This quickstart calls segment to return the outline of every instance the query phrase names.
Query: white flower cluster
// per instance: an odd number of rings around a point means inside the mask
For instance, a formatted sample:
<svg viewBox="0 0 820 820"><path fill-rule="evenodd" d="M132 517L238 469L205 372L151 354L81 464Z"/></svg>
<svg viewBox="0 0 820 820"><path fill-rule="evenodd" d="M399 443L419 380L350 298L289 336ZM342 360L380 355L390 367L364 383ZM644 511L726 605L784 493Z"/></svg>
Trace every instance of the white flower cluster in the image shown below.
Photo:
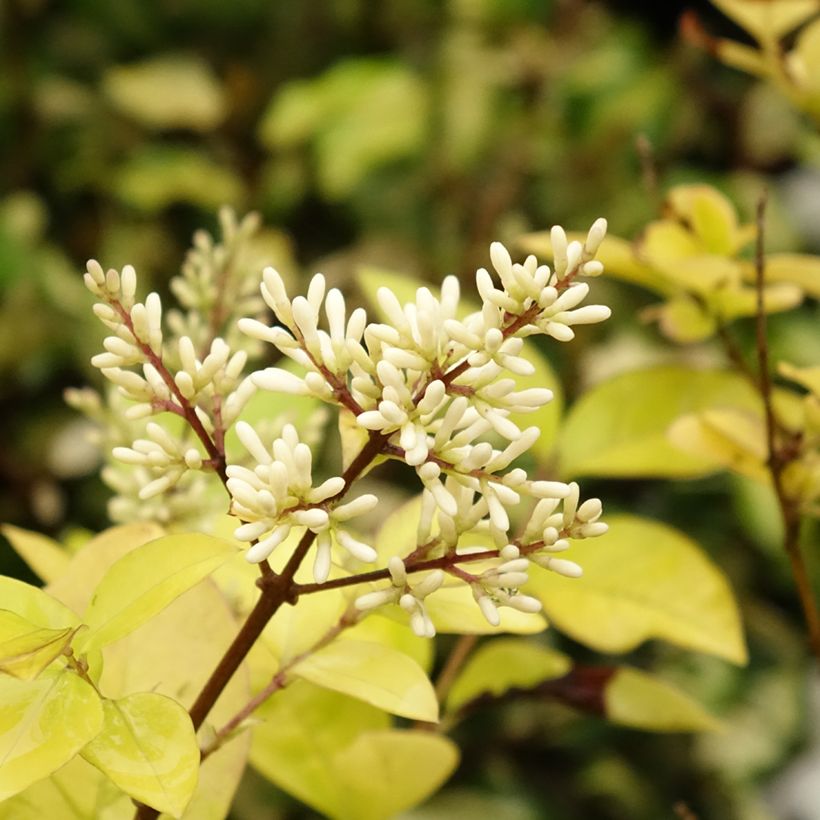
<svg viewBox="0 0 820 820"><path fill-rule="evenodd" d="M419 637L435 637L435 626L424 608L424 598L439 589L444 581L445 575L442 570L436 569L419 578L414 586L410 585L404 561L399 556L392 556L387 563L391 581L391 587L374 591L358 597L355 602L356 608L362 612L391 603L397 603L409 614L410 626Z"/></svg>
<svg viewBox="0 0 820 820"><path fill-rule="evenodd" d="M366 494L344 504L332 504L346 489L344 478L337 476L329 478L317 486L313 486L311 449L300 440L293 425L286 425L281 438L276 439L269 450L252 427L243 421L235 425L238 436L257 464L253 469L237 465L229 465L227 487L233 498L232 513L245 522L234 533L239 540L253 542L246 555L248 562L259 562L266 559L276 547L286 539L294 527L302 527L316 534L316 552L313 569L315 579L319 584L327 580L330 571L332 539L352 556L362 562L373 562L377 556L374 548L359 541L338 526L354 517L371 511L379 502L375 495Z"/></svg>
<svg viewBox="0 0 820 820"><path fill-rule="evenodd" d="M257 225L252 221L223 217L224 244L198 234L182 275L172 285L186 312L173 312L165 335L159 295L136 301L136 275L131 265L118 272L89 261L85 282L100 301L93 310L111 331L94 363L132 404L125 413L130 423L141 423L143 432L113 447L113 456L132 473L106 479L124 495L120 510L178 492L191 478L216 471L230 492L232 513L241 521L234 535L249 545L246 558L261 563L296 529L312 544L314 578L319 585L328 580L334 556L368 563L377 560L377 552L346 529L348 520L374 510L379 500L369 493L345 502L343 498L362 469L314 483L312 449L288 423L274 436L264 420L253 427L239 418L256 389L306 396L345 409L366 442L368 456L399 460L414 468L423 489L417 548L411 556L393 556L388 565L391 585L358 597L360 610L395 602L407 612L414 632L428 637L436 631L423 603L448 577L468 585L488 622L498 624L501 605L533 613L540 603L522 592L531 563L570 577L580 575L579 565L557 556L573 539L598 536L606 530L597 498L579 504L578 485L531 478L513 463L535 444L540 428L519 426L518 415L536 411L550 401L553 393L544 387L519 388L517 379L535 372L526 356L525 337L541 333L564 343L574 337L573 326L603 321L610 315L606 306L582 304L590 289L579 277L600 275L603 267L594 257L607 228L604 220L595 221L584 243L568 242L562 228L553 228L554 270L531 257L515 264L504 246L494 242L489 251L495 276L483 268L475 274L481 308L463 316L458 279L446 277L439 296L422 286L413 302L403 305L387 287L376 293L382 322L370 322L363 308L349 313L341 291L327 288L323 275L313 276L305 296L289 297L282 277L271 267L264 269L260 300L248 292L245 278L231 279L241 246ZM297 368L269 367L246 375L249 352L269 342ZM468 572L471 557L458 543L466 532L486 539L478 575ZM521 538L511 537L511 511L529 499L534 507ZM230 326L238 305L256 315L262 303L272 309L279 323L273 327L250 315L234 322L246 341ZM227 463L225 436L233 427L249 458ZM183 434L148 418L165 411L177 415ZM423 566L424 560L440 561L435 570ZM407 576L424 571L412 584Z"/></svg>
<svg viewBox="0 0 820 820"><path fill-rule="evenodd" d="M520 429L510 415L535 411L551 400L552 392L545 388L516 389L516 376L530 375L535 369L522 354L525 336L541 333L563 342L573 338L572 326L602 321L611 313L605 305L580 306L590 288L575 277L600 274L603 266L593 258L607 229L604 219L593 224L585 243L567 242L563 229L554 228L555 271L530 256L519 265L499 242L491 246L491 257L500 287L485 268L475 275L482 308L459 319L459 281L448 276L438 298L427 288L418 289L415 302L402 306L390 289L380 287L377 297L385 322L369 324L362 308L348 315L343 295L336 289L327 290L322 274L312 277L306 296L289 297L282 279L272 267L264 270L261 294L282 325L272 327L251 318L239 320L239 329L255 339L270 343L306 371L302 376L275 366L251 375L257 388L314 397L352 411L357 425L380 439L382 453L413 466L424 488L418 543L425 544L437 524L439 549L455 554L461 533L487 530L502 563L477 577L463 573L488 621L498 623L498 605L533 611L539 602L518 592L530 561L570 577L581 573L577 564L550 555L564 549L568 538L590 537L605 531L597 499L578 508L577 485L530 479L522 468L507 469L537 441L539 427ZM432 629L419 597L413 598L393 566L391 587L359 598L360 609L394 600L404 601L417 633L427 635ZM528 529L540 531L537 541L521 542L528 556L519 558L518 546L510 543L510 509L521 503L524 496L538 500ZM241 528L242 537L265 531ZM555 514L570 522L556 528ZM554 513L564 498L564 510ZM323 313L328 329L320 327ZM576 512L589 517L576 521Z"/></svg>

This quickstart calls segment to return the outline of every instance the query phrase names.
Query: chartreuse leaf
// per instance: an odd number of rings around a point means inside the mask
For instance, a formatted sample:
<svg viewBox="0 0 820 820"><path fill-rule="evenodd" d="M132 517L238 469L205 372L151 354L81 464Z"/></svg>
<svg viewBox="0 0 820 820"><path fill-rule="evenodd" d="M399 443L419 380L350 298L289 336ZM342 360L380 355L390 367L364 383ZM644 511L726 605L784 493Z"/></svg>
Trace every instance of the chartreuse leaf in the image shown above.
<svg viewBox="0 0 820 820"><path fill-rule="evenodd" d="M386 645L410 657L427 673L431 671L434 655L434 642L416 635L405 624L383 615L378 610L370 614L352 628L345 629L339 636L338 640L343 641L347 640L368 641Z"/></svg>
<svg viewBox="0 0 820 820"><path fill-rule="evenodd" d="M30 784L47 776L66 763L97 735L102 725L103 712L99 697L92 686L70 671L64 669L44 673L34 681L24 681L8 676L0 675L0 801L22 791Z"/></svg>
<svg viewBox="0 0 820 820"><path fill-rule="evenodd" d="M388 712L411 719L432 722L438 721L438 702L432 684L422 668L412 658L389 646L366 641L346 640L332 643L316 652L310 654L291 667L292 674L324 687L365 701Z"/></svg>
<svg viewBox="0 0 820 820"><path fill-rule="evenodd" d="M721 728L720 722L706 711L703 707L679 689L643 671L624 667L617 670L605 687L604 698L606 717L614 722L646 731L667 732L691 732L714 731Z"/></svg>
<svg viewBox="0 0 820 820"><path fill-rule="evenodd" d="M15 613L24 619L43 627L53 629L73 628L79 625L79 619L67 608L57 600L42 590L18 580L4 576L0 576L0 601L5 609Z"/></svg>
<svg viewBox="0 0 820 820"><path fill-rule="evenodd" d="M616 236L607 235L599 246L596 257L604 266L604 275L652 290L662 295L666 295L675 290L652 267L644 263L636 254L632 243ZM543 259L552 260L553 256L550 231L543 231L522 236L518 243L527 251ZM567 238L571 241L585 242L586 234L578 232L567 232Z"/></svg>
<svg viewBox="0 0 820 820"><path fill-rule="evenodd" d="M572 558L583 567L584 575L578 579L568 579L551 572L534 568L526 590L540 599L547 615L557 628L583 644L602 652L627 652L649 638L659 638L683 647L716 655L738 664L746 663L746 649L737 605L726 578L696 544L678 531L664 524L628 515L607 517L611 530L599 538L573 544Z"/></svg>
<svg viewBox="0 0 820 820"><path fill-rule="evenodd" d="M522 640L498 638L479 648L470 658L454 682L447 698L448 711L456 711L465 704L485 693L498 696L512 688L531 688L545 680L561 677L571 669L572 663L569 657L552 649Z"/></svg>
<svg viewBox="0 0 820 820"><path fill-rule="evenodd" d="M713 461L715 465L761 481L766 480L769 473L766 465L767 451L764 422L759 415L729 408L711 409L679 417L670 427L668 433L669 440L680 449Z"/></svg>
<svg viewBox="0 0 820 820"><path fill-rule="evenodd" d="M739 229L737 214L731 202L715 188L702 184L675 186L667 194L667 203L681 222L685 223L697 238L703 248L710 253L721 255L734 255L746 240L747 235Z"/></svg>
<svg viewBox="0 0 820 820"><path fill-rule="evenodd" d="M46 590L51 596L64 604L76 614L82 616L87 608L95 589L113 563L135 548L164 535L164 530L157 524L150 522L136 522L109 528L85 543L70 559L57 578L50 579Z"/></svg>
<svg viewBox="0 0 820 820"><path fill-rule="evenodd" d="M102 730L82 751L83 757L99 769L124 791L136 800L179 818L192 797L197 782L200 754L193 725L187 712L179 703L163 695L148 692L133 694L117 700L103 701L104 721Z"/></svg>
<svg viewBox="0 0 820 820"><path fill-rule="evenodd" d="M40 627L13 612L6 610L0 610L0 671L21 679L30 680L35 678L58 657L70 643L77 628L66 627L61 629L52 629Z"/></svg>
<svg viewBox="0 0 820 820"><path fill-rule="evenodd" d="M720 10L761 42L775 41L787 34L817 12L816 0L781 0L761 2L749 2L749 0L711 0Z"/></svg>
<svg viewBox="0 0 820 820"><path fill-rule="evenodd" d="M119 820L133 815L134 809L132 801L97 769L77 755L49 777L39 780L18 794L0 804L0 820L87 820Z"/></svg>
<svg viewBox="0 0 820 820"><path fill-rule="evenodd" d="M250 762L260 773L281 788L321 813L332 818L344 817L344 807L347 784L338 767L341 755L359 735L370 730L383 730L389 728L389 718L386 713L366 703L297 679L257 709L256 716L265 722L254 727Z"/></svg>
<svg viewBox="0 0 820 820"><path fill-rule="evenodd" d="M533 341L526 341L520 355L532 363L536 371L530 376L514 376L517 390L544 386L553 392L553 399L546 405L533 413L514 413L509 418L522 429L531 426L538 426L541 432L531 451L541 460L546 461L552 454L563 408L563 395L561 384L548 360ZM417 288L426 287L438 298L440 292L438 288L414 277L364 266L357 271L357 283L381 321L389 321L378 302L377 295L378 289L383 286L390 288L402 304L415 301ZM480 310L480 306L468 297L462 296L460 303L459 318Z"/></svg>
<svg viewBox="0 0 820 820"><path fill-rule="evenodd" d="M677 366L662 366L622 374L591 389L570 410L559 440L560 471L562 475L575 477L585 475L620 477L650 476L671 477L688 477L706 474L715 469L714 460L681 450L667 439L668 429L677 417L703 409L725 407L751 411L759 408L759 400L751 386L738 374L715 370L698 371Z"/></svg>
<svg viewBox="0 0 820 820"><path fill-rule="evenodd" d="M338 621L346 607L347 603L340 590L329 590L318 594L303 596L295 606L284 604L276 613L263 632L263 641L277 659L283 664L313 647Z"/></svg>
<svg viewBox="0 0 820 820"><path fill-rule="evenodd" d="M336 755L337 770L346 785L343 810L337 816L343 820L386 820L423 801L437 790L449 777L458 763L459 753L455 744L447 738L427 732L415 731L388 730L362 733L348 748Z"/></svg>
<svg viewBox="0 0 820 820"><path fill-rule="evenodd" d="M188 709L235 636L240 625L220 593L209 578L194 587L132 633L105 648L105 668L100 688L111 698L121 698L134 693L151 691L170 696ZM250 739L249 733L243 733L204 761L196 790L184 817L194 820L222 820L228 815L232 799L246 765ZM208 723L216 727L222 726L247 703L251 695L245 664L233 676L208 717ZM274 665L265 683L275 671Z"/></svg>
<svg viewBox="0 0 820 820"><path fill-rule="evenodd" d="M85 621L91 631L83 644L88 647L100 648L126 635L151 618L182 594L208 576L237 552L230 542L211 536L195 533L165 536L135 549L116 562L109 570L97 588L86 613Z"/></svg>
<svg viewBox="0 0 820 820"><path fill-rule="evenodd" d="M26 563L41 579L47 583L58 577L65 569L69 562L69 555L56 541L40 534L22 529L5 523L0 529L3 535L10 543L13 548Z"/></svg>

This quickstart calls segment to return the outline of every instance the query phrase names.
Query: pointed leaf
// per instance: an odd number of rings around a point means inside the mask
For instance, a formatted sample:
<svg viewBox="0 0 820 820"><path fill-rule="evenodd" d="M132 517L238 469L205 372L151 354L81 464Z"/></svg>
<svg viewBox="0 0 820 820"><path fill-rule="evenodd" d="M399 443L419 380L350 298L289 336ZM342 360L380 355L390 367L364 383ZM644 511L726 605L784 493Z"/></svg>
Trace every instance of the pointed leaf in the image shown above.
<svg viewBox="0 0 820 820"><path fill-rule="evenodd" d="M200 754L190 716L180 704L168 697L153 693L138 693L116 700L105 700L103 704L105 718L102 730L82 751L83 757L99 769L130 796L162 812L179 818L192 797L197 782Z"/></svg>
<svg viewBox="0 0 820 820"><path fill-rule="evenodd" d="M592 388L570 410L559 443L561 474L570 477L589 475L617 477L638 476L688 477L706 474L714 469L714 461L678 449L667 438L667 430L679 416L705 408L730 407L745 410L757 410L760 402L753 389L740 375L724 371L698 371L676 366L663 366L625 373Z"/></svg>
<svg viewBox="0 0 820 820"><path fill-rule="evenodd" d="M15 613L26 620L45 628L58 629L79 626L79 619L70 610L57 600L42 590L18 580L4 576L0 576L0 600L4 608Z"/></svg>
<svg viewBox="0 0 820 820"><path fill-rule="evenodd" d="M388 646L364 641L346 640L332 643L317 652L310 654L291 668L292 673L313 683L360 699L388 712L411 719L433 722L438 721L438 703L432 684L422 668L410 657Z"/></svg>
<svg viewBox="0 0 820 820"><path fill-rule="evenodd" d="M107 529L88 541L73 555L58 577L50 580L46 590L49 595L61 602L79 616L84 614L90 602L93 592L111 566L124 555L141 545L165 535L163 528L152 522L134 522L128 524L116 526Z"/></svg>
<svg viewBox="0 0 820 820"><path fill-rule="evenodd" d="M0 610L0 672L26 680L34 679L57 658L61 656L64 650L70 643L77 628L66 627L61 629L52 629L40 627L14 613L7 610Z"/></svg>
<svg viewBox="0 0 820 820"><path fill-rule="evenodd" d="M709 185L696 184L675 186L667 195L667 201L678 220L687 225L707 252L722 255L732 255L738 251L740 237L737 214L733 205L723 194Z"/></svg>
<svg viewBox="0 0 820 820"><path fill-rule="evenodd" d="M66 763L97 735L102 725L103 712L99 697L92 687L71 671L62 670L54 672L46 672L34 681L22 681L9 676L0 676L0 801L21 791L34 782L47 776Z"/></svg>
<svg viewBox="0 0 820 820"><path fill-rule="evenodd" d="M415 731L387 730L360 734L350 746L336 755L335 763L341 779L346 785L343 809L337 816L346 820L387 820L422 802L442 786L456 768L459 758L458 748L447 738L427 732Z"/></svg>
<svg viewBox="0 0 820 820"><path fill-rule="evenodd" d="M41 579L47 583L53 580L63 572L69 563L69 555L57 542L38 533L25 530L5 523L0 529L3 535L10 543L13 548L28 565Z"/></svg>
<svg viewBox="0 0 820 820"><path fill-rule="evenodd" d="M726 578L696 544L678 531L661 523L626 515L607 517L611 529L603 536L573 544L572 556L584 569L583 578L569 579L544 570L533 571L527 590L541 600L547 615L557 628L586 645L602 652L627 652L649 638L659 638L683 647L716 655L738 664L746 663L746 650L738 608Z"/></svg>
<svg viewBox="0 0 820 820"><path fill-rule="evenodd" d="M237 553L235 547L228 541L201 534L169 535L148 543L130 552L114 564L97 587L84 619L91 631L84 641L84 646L100 648L128 634L158 613L178 597L205 578Z"/></svg>
<svg viewBox="0 0 820 820"><path fill-rule="evenodd" d="M706 711L701 705L677 688L643 671L624 667L617 670L606 686L604 697L606 715L611 721L646 731L667 732L692 732L715 731L721 728L720 722Z"/></svg>
<svg viewBox="0 0 820 820"><path fill-rule="evenodd" d="M499 638L480 647L468 661L454 682L447 699L447 709L453 713L465 704L485 693L498 696L512 688L530 688L545 680L561 677L571 669L572 661L565 655L550 648L521 640Z"/></svg>
<svg viewBox="0 0 820 820"><path fill-rule="evenodd" d="M796 285L804 292L815 299L820 298L820 256L803 254L781 253L767 255L765 262L765 275L767 282L787 282Z"/></svg>

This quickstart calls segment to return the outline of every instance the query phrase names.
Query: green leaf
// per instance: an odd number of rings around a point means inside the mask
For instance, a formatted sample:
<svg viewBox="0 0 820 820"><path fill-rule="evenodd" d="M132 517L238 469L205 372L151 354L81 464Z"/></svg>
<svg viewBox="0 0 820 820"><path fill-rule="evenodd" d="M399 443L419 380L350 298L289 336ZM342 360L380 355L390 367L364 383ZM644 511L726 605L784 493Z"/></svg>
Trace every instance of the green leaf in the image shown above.
<svg viewBox="0 0 820 820"><path fill-rule="evenodd" d="M99 769L124 791L136 800L175 817L180 817L191 799L197 782L200 754L190 716L180 704L168 697L153 693L137 693L118 700L103 701L104 723L101 732L82 751L83 757Z"/></svg>
<svg viewBox="0 0 820 820"><path fill-rule="evenodd" d="M116 195L126 204L151 214L177 203L187 203L214 210L224 203L238 204L242 199L244 194L242 179L230 168L219 163L202 150L197 148L167 144L153 145L149 144L133 152L115 172L111 184Z"/></svg>
<svg viewBox="0 0 820 820"><path fill-rule="evenodd" d="M433 722L438 721L438 703L432 684L422 668L410 657L386 645L364 641L346 640L332 643L317 652L311 653L291 668L292 673L315 684L362 700L388 712L411 719Z"/></svg>
<svg viewBox="0 0 820 820"><path fill-rule="evenodd" d="M615 477L691 477L705 474L715 469L714 460L677 449L667 438L668 429L677 417L703 409L724 407L759 411L759 398L744 378L728 371L707 370L699 371L677 366L662 366L622 374L591 389L570 410L559 441L560 471L563 476L572 477L587 475Z"/></svg>
<svg viewBox="0 0 820 820"><path fill-rule="evenodd" d="M21 791L34 782L47 776L66 763L97 735L102 725L103 712L99 697L91 686L72 672L63 670L52 673L46 672L33 682L0 675L0 801Z"/></svg>
<svg viewBox="0 0 820 820"><path fill-rule="evenodd" d="M113 563L135 548L164 535L164 530L157 524L150 522L136 522L109 528L88 541L75 553L57 578L51 579L46 589L49 595L61 602L79 616L84 614L90 602L93 592Z"/></svg>
<svg viewBox="0 0 820 820"><path fill-rule="evenodd" d="M531 688L543 681L564 676L571 668L572 662L567 656L552 649L517 639L505 639L500 638L491 641L477 650L470 658L454 682L447 699L448 711L455 712L465 704L485 693L498 696L512 688Z"/></svg>
<svg viewBox="0 0 820 820"><path fill-rule="evenodd" d="M547 615L556 627L574 639L598 651L619 653L629 651L649 638L659 638L682 647L715 655L738 664L745 664L747 656L738 608L726 578L696 544L677 530L660 523L627 515L607 517L611 529L604 536L574 543L571 557L583 567L584 575L578 579L568 579L545 570L534 569L527 590L541 600Z"/></svg>
<svg viewBox="0 0 820 820"><path fill-rule="evenodd" d="M90 630L84 641L84 646L100 648L126 635L151 618L182 594L208 576L238 552L230 542L210 536L195 533L165 536L135 549L116 562L108 571L97 588L86 613L85 620Z"/></svg>
<svg viewBox="0 0 820 820"><path fill-rule="evenodd" d="M204 60L170 54L126 66L111 67L103 78L103 90L111 102L123 113L145 126L155 129L188 128L198 131L209 131L221 122L226 112L226 101L222 88Z"/></svg>
<svg viewBox="0 0 820 820"><path fill-rule="evenodd" d="M264 703L255 715L265 722L254 727L250 762L260 773L278 786L324 815L333 818L345 817L344 808L347 785L339 769L344 753L360 734L369 730L383 730L389 727L389 718L386 713L364 702L297 680Z"/></svg>
<svg viewBox="0 0 820 820"><path fill-rule="evenodd" d="M712 254L731 255L739 251L744 235L740 232L735 208L729 200L715 188L702 184L676 186L667 194L667 203L672 208L677 219L688 227L698 239L703 249Z"/></svg>
<svg viewBox="0 0 820 820"><path fill-rule="evenodd" d="M4 537L8 540L15 551L41 579L47 583L53 580L64 572L69 562L69 555L57 542L38 533L25 530L5 523L0 529Z"/></svg>
<svg viewBox="0 0 820 820"><path fill-rule="evenodd" d="M0 672L26 680L34 679L55 660L62 655L64 649L70 644L77 628L66 627L61 629L42 628L8 610L0 610Z"/></svg>
<svg viewBox="0 0 820 820"><path fill-rule="evenodd" d="M4 608L15 613L19 616L30 622L46 628L55 629L73 628L79 625L79 618L56 599L42 590L18 580L4 576L0 576L0 600Z"/></svg>
<svg viewBox="0 0 820 820"><path fill-rule="evenodd" d="M427 732L415 731L386 730L361 734L335 761L341 778L346 785L344 810L337 815L345 820L387 820L423 801L440 788L456 768L459 758L458 747L447 738Z"/></svg>
<svg viewBox="0 0 820 820"><path fill-rule="evenodd" d="M629 668L619 668L606 686L604 696L606 717L614 722L646 731L665 732L694 732L715 731L721 728L720 722L706 711L703 707L679 689L643 671Z"/></svg>

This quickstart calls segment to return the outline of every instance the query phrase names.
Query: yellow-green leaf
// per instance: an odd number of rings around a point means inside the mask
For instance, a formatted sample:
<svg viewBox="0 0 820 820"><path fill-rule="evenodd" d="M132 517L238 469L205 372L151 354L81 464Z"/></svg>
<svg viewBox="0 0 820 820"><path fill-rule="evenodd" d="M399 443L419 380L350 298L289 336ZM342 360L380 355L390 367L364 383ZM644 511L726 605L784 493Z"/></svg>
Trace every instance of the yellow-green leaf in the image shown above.
<svg viewBox="0 0 820 820"><path fill-rule="evenodd" d="M337 755L336 766L342 780L346 785L343 807L337 816L343 820L387 820L420 803L441 787L455 769L459 759L458 747L447 738L427 732L399 730L362 733L347 749Z"/></svg>
<svg viewBox="0 0 820 820"><path fill-rule="evenodd" d="M678 531L664 524L628 515L607 517L611 529L604 536L574 543L571 554L584 570L583 578L568 579L545 570L533 570L527 590L541 600L547 615L556 627L581 643L603 652L627 652L649 638L658 638L683 647L716 655L738 664L746 663L746 650L738 608L726 577L697 544Z"/></svg>
<svg viewBox="0 0 820 820"><path fill-rule="evenodd" d="M102 730L82 751L83 757L98 768L132 798L179 818L192 797L197 782L200 754L190 716L179 703L163 695L152 693L136 693L118 700L103 701L104 721Z"/></svg>
<svg viewBox="0 0 820 820"><path fill-rule="evenodd" d="M672 292L672 288L657 271L642 261L635 252L633 243L619 237L607 235L599 247L596 257L604 266L604 275L637 285L664 295ZM553 259L550 231L545 231L525 235L518 242L527 251L547 260ZM567 239L584 243L587 235L579 232L567 232Z"/></svg>
<svg viewBox="0 0 820 820"><path fill-rule="evenodd" d="M54 540L35 532L29 531L7 524L2 526L0 530L16 552L41 579L47 583L59 576L65 569L69 562L69 554Z"/></svg>
<svg viewBox="0 0 820 820"><path fill-rule="evenodd" d="M135 549L116 562L108 571L97 588L86 613L85 619L90 631L84 642L85 646L99 648L126 635L151 618L182 594L208 576L216 569L236 554L236 549L230 542L210 536L197 533L165 536Z"/></svg>
<svg viewBox="0 0 820 820"><path fill-rule="evenodd" d="M765 262L765 275L767 282L787 282L798 286L802 291L816 299L820 297L820 256L809 255L805 254L780 253L767 255Z"/></svg>
<svg viewBox="0 0 820 820"><path fill-rule="evenodd" d="M391 720L386 713L366 703L308 683L297 680L263 704L255 715L264 722L254 727L250 762L260 773L278 786L324 815L333 818L344 818L345 797L348 785L338 768L344 753L361 733L368 731L387 729Z"/></svg>
<svg viewBox="0 0 820 820"><path fill-rule="evenodd" d="M158 57L126 66L117 66L109 69L104 78L103 88L106 95L119 110L147 127L156 129L187 128L199 131L207 131L218 125L225 115L225 101L223 90L205 62L189 57L171 55Z"/></svg>
<svg viewBox="0 0 820 820"><path fill-rule="evenodd" d="M89 604L94 590L113 563L135 548L162 536L165 531L158 525L151 522L136 522L109 528L88 541L75 553L57 578L51 579L46 589L49 595L61 602L79 616L83 615Z"/></svg>
<svg viewBox="0 0 820 820"><path fill-rule="evenodd" d="M738 251L740 238L737 214L731 202L716 189L707 184L678 185L667 193L667 202L674 212L676 218L689 227L707 252L722 255L732 255Z"/></svg>
<svg viewBox="0 0 820 820"><path fill-rule="evenodd" d="M720 10L761 42L770 42L775 41L787 34L818 11L817 0L711 0Z"/></svg>
<svg viewBox="0 0 820 820"><path fill-rule="evenodd" d="M189 708L235 636L240 624L233 616L224 599L210 579L206 579L123 639L104 648L105 667L100 687L110 697L119 698L135 693L150 691L169 696ZM246 765L250 736L246 733L233 739L223 748L208 757L202 765L198 786L184 817L192 820L223 820L228 814L233 796ZM245 664L233 676L208 717L208 722L216 727L224 725L251 697Z"/></svg>
<svg viewBox="0 0 820 820"><path fill-rule="evenodd" d="M78 755L50 776L35 783L13 797L0 803L0 820L82 820L121 820L134 814L134 806L130 799L99 771Z"/></svg>
<svg viewBox="0 0 820 820"><path fill-rule="evenodd" d="M61 629L79 625L79 619L59 601L39 588L5 576L0 576L0 600L4 608L15 613L26 620L46 628Z"/></svg>
<svg viewBox="0 0 820 820"><path fill-rule="evenodd" d="M641 312L641 318L646 321L657 320L660 330L665 337L675 342L687 344L704 340L714 335L717 329L717 322L715 318L700 301L684 293L669 299L667 302L649 306Z"/></svg>
<svg viewBox="0 0 820 820"><path fill-rule="evenodd" d="M679 449L668 440L667 432L674 420L685 414L708 408L729 407L752 411L759 407L759 400L752 388L740 375L718 370L698 371L676 366L662 366L622 374L591 389L570 410L559 441L560 471L563 476L572 477L587 475L627 477L638 476L686 477L702 475L714 470L714 461Z"/></svg>
<svg viewBox="0 0 820 820"><path fill-rule="evenodd" d="M665 732L699 732L720 730L721 724L699 704L679 689L645 672L630 668L619 668L606 686L604 696L606 716L614 722L646 731Z"/></svg>
<svg viewBox="0 0 820 820"><path fill-rule="evenodd" d="M560 677L570 670L572 662L567 656L550 648L521 640L500 638L491 641L477 650L470 658L454 682L447 699L448 711L456 711L465 704L485 693L498 696L512 688L532 688L542 681Z"/></svg>
<svg viewBox="0 0 820 820"><path fill-rule="evenodd" d="M61 629L42 628L9 610L0 610L0 672L26 680L34 679L59 656L70 643L77 628L66 627Z"/></svg>
<svg viewBox="0 0 820 820"><path fill-rule="evenodd" d="M34 782L47 776L66 763L97 735L102 725L103 712L100 700L92 686L70 671L62 670L54 672L46 672L34 681L24 681L8 676L0 676L0 801L21 791Z"/></svg>
<svg viewBox="0 0 820 820"><path fill-rule="evenodd" d="M432 684L422 668L410 657L386 645L356 640L346 640L332 643L317 652L308 655L291 668L292 673L313 683L360 699L388 712L411 719L433 722L438 721L438 703Z"/></svg>
<svg viewBox="0 0 820 820"><path fill-rule="evenodd" d="M376 611L370 614L352 628L345 629L340 635L338 641L352 640L374 642L386 645L410 657L428 674L431 670L434 657L434 642L426 638L416 636L406 623L397 621Z"/></svg>
<svg viewBox="0 0 820 820"><path fill-rule="evenodd" d="M767 450L763 418L751 412L728 408L703 410L699 413L685 415L677 419L669 428L668 435L671 442L682 451L711 459L716 467L728 469L764 482L769 474L766 466Z"/></svg>

